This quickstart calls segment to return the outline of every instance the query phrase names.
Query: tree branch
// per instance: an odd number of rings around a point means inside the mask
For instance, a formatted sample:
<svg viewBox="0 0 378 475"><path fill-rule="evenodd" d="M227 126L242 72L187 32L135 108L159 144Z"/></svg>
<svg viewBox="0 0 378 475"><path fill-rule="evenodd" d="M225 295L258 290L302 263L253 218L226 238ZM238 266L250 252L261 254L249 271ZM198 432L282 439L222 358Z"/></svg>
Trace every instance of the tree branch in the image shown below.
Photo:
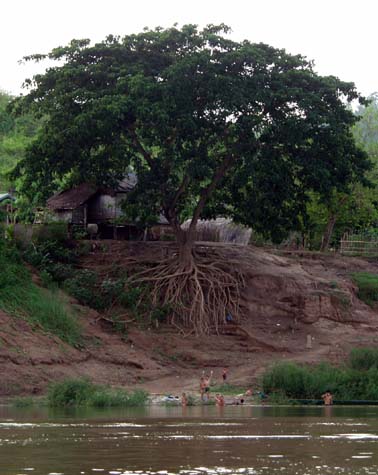
<svg viewBox="0 0 378 475"><path fill-rule="evenodd" d="M208 186L202 190L200 198L194 211L192 219L189 228L188 233L190 234L194 229L198 221L200 215L209 197L214 190L217 185L224 176L234 160L235 157L232 155L228 155L230 156L225 157L217 170L216 170L212 180Z"/></svg>
<svg viewBox="0 0 378 475"><path fill-rule="evenodd" d="M144 148L139 139L135 130L136 129L132 127L130 130L134 146L136 147L139 152L144 158L152 170L153 168L154 170L154 162L150 153Z"/></svg>
<svg viewBox="0 0 378 475"><path fill-rule="evenodd" d="M167 219L169 218L173 218L176 216L171 213L173 212L180 197L185 191L190 181L190 177L189 175L185 175L183 180L181 184L174 197L172 202L167 209Z"/></svg>

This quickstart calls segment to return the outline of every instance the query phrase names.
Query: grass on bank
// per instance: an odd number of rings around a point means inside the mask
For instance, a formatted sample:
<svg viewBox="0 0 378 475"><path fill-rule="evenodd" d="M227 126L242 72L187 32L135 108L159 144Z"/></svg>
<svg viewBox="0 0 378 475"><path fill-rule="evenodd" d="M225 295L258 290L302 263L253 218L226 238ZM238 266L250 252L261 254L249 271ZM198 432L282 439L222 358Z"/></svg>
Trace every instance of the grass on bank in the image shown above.
<svg viewBox="0 0 378 475"><path fill-rule="evenodd" d="M378 274L374 274L367 272L356 272L351 274L353 280L358 287L358 297L363 301L369 305L373 305L373 303L378 301Z"/></svg>
<svg viewBox="0 0 378 475"><path fill-rule="evenodd" d="M318 399L327 389L333 393L335 399L350 400L378 400L378 348L362 348L353 350L350 355L349 360L344 367L335 367L324 363L312 366L303 366L292 363L280 363L268 370L263 377L263 391L269 394L277 395L281 398L310 399Z"/></svg>
<svg viewBox="0 0 378 475"><path fill-rule="evenodd" d="M102 408L109 407L124 407L141 406L145 405L148 399L148 392L138 389L130 392L120 389L110 389L100 385L96 385L87 379L68 379L61 382L54 383L49 387L48 396L48 405L55 407L78 406L85 406Z"/></svg>
<svg viewBox="0 0 378 475"><path fill-rule="evenodd" d="M211 392L214 393L219 393L225 395L235 395L244 394L245 392L245 388L243 387L233 385L228 383L223 384L211 386Z"/></svg>
<svg viewBox="0 0 378 475"><path fill-rule="evenodd" d="M52 333L71 345L75 346L79 344L81 334L79 325L75 317L70 311L67 305L58 292L38 287L32 281L30 273L24 265L19 257L17 249L10 246L0 240L0 309L14 316L23 318L29 322L34 326L39 327L48 332Z"/></svg>

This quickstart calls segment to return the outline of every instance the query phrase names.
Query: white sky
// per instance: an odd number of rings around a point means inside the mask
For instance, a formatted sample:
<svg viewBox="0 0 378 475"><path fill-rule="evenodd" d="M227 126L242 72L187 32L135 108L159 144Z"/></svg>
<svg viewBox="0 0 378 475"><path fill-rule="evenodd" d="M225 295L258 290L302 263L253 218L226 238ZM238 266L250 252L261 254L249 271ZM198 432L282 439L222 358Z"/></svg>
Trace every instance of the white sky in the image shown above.
<svg viewBox="0 0 378 475"><path fill-rule="evenodd" d="M253 42L264 42L276 47L284 48L291 53L300 53L315 61L315 68L320 74L337 76L342 80L355 82L359 91L366 95L378 90L378 0L174 0L46 0L2 0L0 8L1 19L0 34L0 89L15 94L20 93L23 80L40 71L42 67L33 64L19 65L18 61L24 56L34 53L45 53L57 46L65 45L73 38L89 38L94 41L103 40L107 34L127 34L140 32L143 27L170 26L177 22L180 26L186 23L194 23L200 25L226 23L233 28L232 37L237 40L248 39Z"/></svg>

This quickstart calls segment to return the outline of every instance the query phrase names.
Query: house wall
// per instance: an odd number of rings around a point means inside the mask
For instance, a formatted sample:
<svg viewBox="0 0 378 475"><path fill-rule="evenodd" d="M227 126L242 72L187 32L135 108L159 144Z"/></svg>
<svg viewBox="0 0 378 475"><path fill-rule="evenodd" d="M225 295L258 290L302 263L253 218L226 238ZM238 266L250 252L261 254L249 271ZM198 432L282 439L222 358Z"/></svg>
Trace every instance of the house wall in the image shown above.
<svg viewBox="0 0 378 475"><path fill-rule="evenodd" d="M48 218L52 220L50 221L57 221L69 223L72 222L72 210L54 210L56 211L50 213Z"/></svg>
<svg viewBox="0 0 378 475"><path fill-rule="evenodd" d="M72 224L82 224L86 225L87 221L87 206L86 204L80 206L72 211Z"/></svg>
<svg viewBox="0 0 378 475"><path fill-rule="evenodd" d="M119 193L114 196L104 194L100 194L96 196L88 202L88 222L98 223L100 222L109 221L122 217L123 213L121 205L123 200L125 199L125 193Z"/></svg>

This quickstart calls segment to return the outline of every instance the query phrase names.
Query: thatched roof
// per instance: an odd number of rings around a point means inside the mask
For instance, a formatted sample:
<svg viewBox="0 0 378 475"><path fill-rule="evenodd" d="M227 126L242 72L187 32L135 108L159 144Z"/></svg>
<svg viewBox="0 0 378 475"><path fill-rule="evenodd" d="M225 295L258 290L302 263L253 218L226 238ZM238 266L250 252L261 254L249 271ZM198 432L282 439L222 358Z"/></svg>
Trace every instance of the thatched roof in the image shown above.
<svg viewBox="0 0 378 475"><path fill-rule="evenodd" d="M47 207L52 210L72 210L77 208L83 204L97 192L97 188L92 185L87 183L83 183L83 184L68 190L60 192L51 197L47 201Z"/></svg>
<svg viewBox="0 0 378 475"><path fill-rule="evenodd" d="M235 224L232 220L224 218L219 218L211 220L199 220L196 227L196 234L195 241L212 242L221 242L248 245L252 233L251 229L244 226ZM187 230L192 220L188 220L183 223L182 227Z"/></svg>
<svg viewBox="0 0 378 475"><path fill-rule="evenodd" d="M52 210L72 210L77 208L87 201L97 193L115 195L116 193L129 192L136 186L137 178L134 173L130 173L122 179L114 188L100 188L88 183L84 183L76 187L58 193L51 197L47 201L47 207Z"/></svg>

